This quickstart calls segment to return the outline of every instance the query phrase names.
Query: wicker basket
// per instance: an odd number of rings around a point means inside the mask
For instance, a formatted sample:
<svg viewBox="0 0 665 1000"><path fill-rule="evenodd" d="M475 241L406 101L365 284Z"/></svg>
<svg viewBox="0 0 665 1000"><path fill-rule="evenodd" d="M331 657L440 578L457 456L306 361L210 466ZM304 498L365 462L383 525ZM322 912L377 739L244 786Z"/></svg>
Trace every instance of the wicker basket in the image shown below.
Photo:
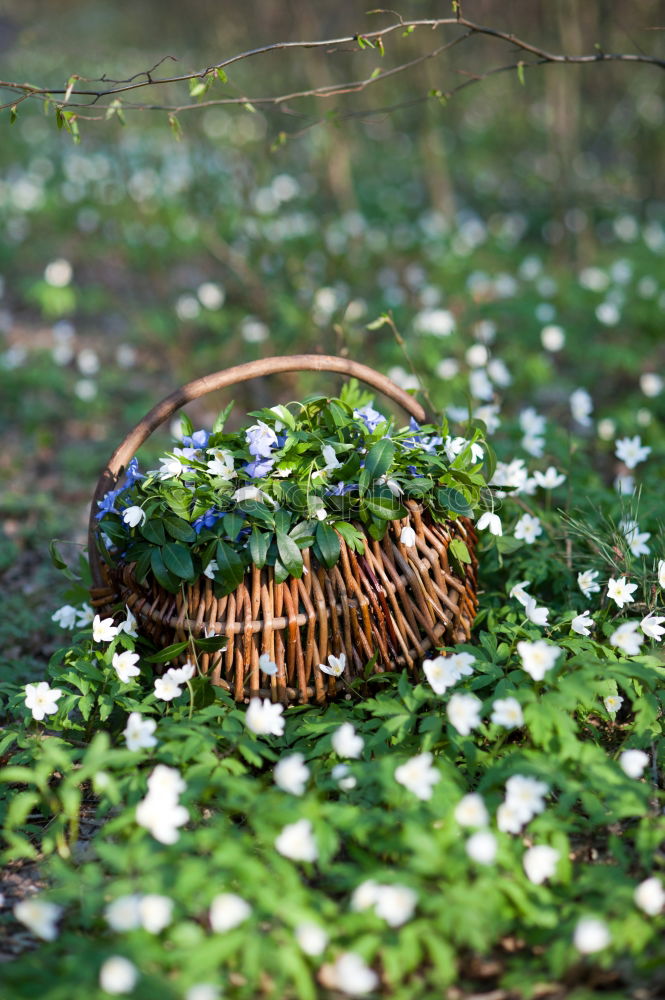
<svg viewBox="0 0 665 1000"><path fill-rule="evenodd" d="M199 668L217 684L230 690L238 702L257 695L286 703L324 702L345 687L346 682L363 673L369 660L375 657L375 672L406 668L416 680L423 656L434 647L468 641L477 606L474 526L466 517L438 525L414 501L407 501L408 518L391 522L381 542L366 537L366 553L358 556L340 537L341 559L331 570L319 565L308 549L303 552L305 575L275 584L273 567L251 567L236 591L217 600L211 581L204 577L173 595L151 581L148 588L137 581L131 564L112 569L102 560L97 543L97 501L114 486L134 454L151 433L184 404L205 394L261 375L300 370L338 372L365 382L395 401L420 422L427 418L420 404L384 376L363 365L342 358L304 355L287 358L270 358L240 366L191 382L164 399L135 427L115 451L97 484L90 513L89 552L93 583L91 598L96 610L107 614L126 604L136 617L140 631L161 646L202 636L226 635L227 645L222 652L198 654ZM450 566L446 551L454 536L464 539L472 559L462 578ZM346 668L340 680L326 675L317 667L332 655L346 654ZM266 651L277 665L277 674L269 677L259 670L259 655ZM405 524L415 529L416 546L407 548L399 542Z"/></svg>

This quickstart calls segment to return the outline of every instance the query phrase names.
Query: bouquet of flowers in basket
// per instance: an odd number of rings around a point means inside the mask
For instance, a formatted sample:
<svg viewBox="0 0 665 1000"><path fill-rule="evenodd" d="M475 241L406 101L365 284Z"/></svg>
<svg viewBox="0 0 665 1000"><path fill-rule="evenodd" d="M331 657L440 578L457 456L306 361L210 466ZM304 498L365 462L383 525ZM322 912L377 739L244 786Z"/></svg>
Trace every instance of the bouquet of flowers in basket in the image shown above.
<svg viewBox="0 0 665 1000"><path fill-rule="evenodd" d="M217 418L211 431L195 430L186 416L182 416L180 442L160 459L158 468L141 474L137 458L132 459L118 487L107 493L98 505L98 542L107 565L132 564L138 581L151 576L172 594L203 575L214 581L216 597L236 589L249 565L274 567L275 582L304 574L303 550L310 548L320 564L331 569L340 558L340 537L356 552L363 553L366 538L381 540L390 522L407 517L406 503L413 501L437 523L474 516L486 500L486 484L493 474L494 456L483 436L484 424L470 420L465 437L450 435L447 421L397 428L391 418L379 412L352 381L337 398L310 396L304 400L251 412L251 424L236 432L225 429L231 405ZM455 537L448 553L460 569L471 559L464 541ZM401 542L408 547L416 542L412 526L403 527Z"/></svg>

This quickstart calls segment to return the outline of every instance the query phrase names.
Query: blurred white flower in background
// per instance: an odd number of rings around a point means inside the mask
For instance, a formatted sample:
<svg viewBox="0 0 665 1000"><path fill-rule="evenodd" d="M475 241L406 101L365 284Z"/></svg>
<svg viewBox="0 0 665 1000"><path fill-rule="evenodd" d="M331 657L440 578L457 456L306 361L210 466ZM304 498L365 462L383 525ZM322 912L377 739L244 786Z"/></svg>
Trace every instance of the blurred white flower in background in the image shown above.
<svg viewBox="0 0 665 1000"><path fill-rule="evenodd" d="M563 349L565 342L565 333L562 327L554 324L551 324L544 327L541 331L541 342L543 347L551 353L555 353Z"/></svg>
<svg viewBox="0 0 665 1000"><path fill-rule="evenodd" d="M584 388L577 388L570 396L570 409L574 420L582 426L586 427L591 426L591 415L593 411L593 402L589 393Z"/></svg>
<svg viewBox="0 0 665 1000"><path fill-rule="evenodd" d="M15 904L13 912L17 920L25 926L34 934L44 940L51 941L55 940L58 934L57 923L63 911L62 907L53 903L45 901L36 896L32 896Z"/></svg>
<svg viewBox="0 0 665 1000"><path fill-rule="evenodd" d="M328 936L325 930L316 924L310 923L301 923L296 926L294 933L297 942L302 951L311 956L317 956L323 953L326 947L328 940Z"/></svg>
<svg viewBox="0 0 665 1000"><path fill-rule="evenodd" d="M284 731L283 705L277 703L273 704L269 699L261 699L256 697L251 699L245 715L246 726L258 735L273 735L282 736Z"/></svg>
<svg viewBox="0 0 665 1000"><path fill-rule="evenodd" d="M504 699L497 699L493 704L493 709L490 722L494 723L508 729L520 727L524 724L523 712L520 703L513 697L508 697Z"/></svg>
<svg viewBox="0 0 665 1000"><path fill-rule="evenodd" d="M629 469L633 469L638 464L646 459L652 450L649 446L642 446L640 435L635 435L633 438L627 438L617 439L615 443L616 448L615 454Z"/></svg>
<svg viewBox="0 0 665 1000"><path fill-rule="evenodd" d="M291 824L287 824L275 840L275 846L278 852L291 860L313 862L318 859L318 848L313 835L311 820L303 818Z"/></svg>
<svg viewBox="0 0 665 1000"><path fill-rule="evenodd" d="M275 782L278 787L291 794L298 796L303 795L310 773L309 769L305 764L303 753L295 753L280 759L275 766L273 772Z"/></svg>
<svg viewBox="0 0 665 1000"><path fill-rule="evenodd" d="M100 969L99 982L102 989L112 995L118 995L130 993L138 980L138 971L135 965L123 956L112 956L105 960Z"/></svg>
<svg viewBox="0 0 665 1000"><path fill-rule="evenodd" d="M217 310L223 305L226 297L224 289L217 283L208 281L201 284L197 290L197 295L200 302L207 310Z"/></svg>
<svg viewBox="0 0 665 1000"><path fill-rule="evenodd" d="M57 258L49 263L46 267L44 273L44 278L47 283L53 287L65 287L70 284L73 276L73 268L69 261L64 258Z"/></svg>
<svg viewBox="0 0 665 1000"><path fill-rule="evenodd" d="M210 922L212 930L218 933L224 933L236 927L248 919L253 909L246 900L234 893L224 893L216 896L212 901L209 914Z"/></svg>
<svg viewBox="0 0 665 1000"><path fill-rule="evenodd" d="M452 696L447 706L447 716L450 723L460 735L467 735L475 728L481 724L480 711L483 703L474 695L470 694L457 693Z"/></svg>
<svg viewBox="0 0 665 1000"><path fill-rule="evenodd" d="M495 859L498 848L496 838L490 831L480 830L469 837L465 844L465 850L470 859L479 864L486 865L492 864Z"/></svg>
<svg viewBox="0 0 665 1000"><path fill-rule="evenodd" d="M634 894L634 899L637 906L650 916L655 916L659 914L665 905L665 890L660 879L654 876L643 881L636 888Z"/></svg>
<svg viewBox="0 0 665 1000"><path fill-rule="evenodd" d="M482 796L477 793L469 793L462 798L455 808L454 813L454 818L460 826L476 828L484 827L489 824L489 814Z"/></svg>
<svg viewBox="0 0 665 1000"><path fill-rule="evenodd" d="M423 800L427 800L431 798L434 785L440 780L441 776L437 769L431 765L433 758L431 752L425 752L411 758L403 764L397 767L395 771L395 780L406 788L417 797Z"/></svg>
<svg viewBox="0 0 665 1000"><path fill-rule="evenodd" d="M360 757L364 746L364 741L362 737L356 733L353 725L349 722L345 722L332 734L332 747L338 756L355 759Z"/></svg>
<svg viewBox="0 0 665 1000"><path fill-rule="evenodd" d="M533 883L539 885L554 875L560 855L558 850L547 845L537 845L527 849L523 857L523 865L528 878Z"/></svg>
<svg viewBox="0 0 665 1000"><path fill-rule="evenodd" d="M619 761L620 766L627 776L636 779L641 778L645 769L649 763L650 758L645 752L638 749L629 749L624 751L620 754Z"/></svg>
<svg viewBox="0 0 665 1000"><path fill-rule="evenodd" d="M578 921L574 931L573 942L577 950L583 954L593 954L606 948L611 942L611 935L609 929L605 923L596 917L584 917Z"/></svg>
<svg viewBox="0 0 665 1000"><path fill-rule="evenodd" d="M629 621L619 626L611 635L609 640L610 644L621 650L625 654L631 656L638 655L643 641L638 631L639 627L639 622L635 621Z"/></svg>

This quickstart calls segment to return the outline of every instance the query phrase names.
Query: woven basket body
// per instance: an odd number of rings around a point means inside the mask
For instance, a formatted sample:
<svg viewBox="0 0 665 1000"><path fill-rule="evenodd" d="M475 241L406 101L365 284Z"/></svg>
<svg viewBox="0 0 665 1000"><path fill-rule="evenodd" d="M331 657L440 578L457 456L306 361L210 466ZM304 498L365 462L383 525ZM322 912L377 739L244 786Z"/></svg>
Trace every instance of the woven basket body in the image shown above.
<svg viewBox="0 0 665 1000"><path fill-rule="evenodd" d="M408 518L390 522L381 542L365 537L365 552L361 555L351 550L340 536L341 558L332 570L319 565L309 550L303 551L304 577L275 584L273 567L250 567L236 591L216 599L212 582L204 577L173 595L152 580L142 586L135 578L132 564L110 568L101 561L95 541L96 501L114 484L136 449L137 428L116 452L98 484L91 513L90 559L93 576L92 602L99 612L110 613L119 605L129 607L137 619L139 631L162 647L197 637L227 636L223 652L197 654L198 668L240 700L259 695L286 703L323 702L364 671L372 658L375 672L406 669L417 680L421 662L430 650L468 640L477 607L477 568L474 527L467 518L438 524L413 501L407 501ZM413 399L375 373L350 361L315 357L316 367L329 368L319 362L339 362L340 369L371 383L397 400L421 421L425 414ZM140 426L143 439L181 404L197 395L187 393L193 383L171 397L150 413ZM458 576L448 561L448 545L455 536L465 541L472 560ZM331 654L347 656L342 680L327 675L318 668ZM282 370L310 367L307 356L290 359L268 359L264 364L282 362ZM265 651L277 665L277 673L271 677L259 670L259 656ZM416 546L404 547L399 538L406 524L415 529ZM232 371L223 374L225 385L240 380ZM219 378L210 376L203 391L218 387ZM255 373L256 363L235 370Z"/></svg>

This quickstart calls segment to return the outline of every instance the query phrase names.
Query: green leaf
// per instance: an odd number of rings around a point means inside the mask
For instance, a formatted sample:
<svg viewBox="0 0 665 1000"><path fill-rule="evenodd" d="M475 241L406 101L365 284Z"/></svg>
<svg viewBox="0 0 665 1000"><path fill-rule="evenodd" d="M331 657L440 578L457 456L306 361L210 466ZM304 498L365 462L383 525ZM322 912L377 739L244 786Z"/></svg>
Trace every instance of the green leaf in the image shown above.
<svg viewBox="0 0 665 1000"><path fill-rule="evenodd" d="M449 552L460 562L470 564L472 560L466 543L461 538L453 538L449 545Z"/></svg>
<svg viewBox="0 0 665 1000"><path fill-rule="evenodd" d="M276 535L277 546L281 563L287 569L289 574L298 578L302 576L303 568L302 556L299 548L295 541L282 531L277 530Z"/></svg>
<svg viewBox="0 0 665 1000"><path fill-rule="evenodd" d="M245 524L245 518L241 515L232 512L225 515L223 521L224 533L233 541L234 541Z"/></svg>
<svg viewBox="0 0 665 1000"><path fill-rule="evenodd" d="M396 498L392 498L380 496L373 498L369 498L364 501L364 505L370 513L379 518L387 521L405 517L407 513L406 509L402 506Z"/></svg>
<svg viewBox="0 0 665 1000"><path fill-rule="evenodd" d="M146 662L151 663L160 664L169 662L187 650L189 646L188 640L170 645L153 655L141 658Z"/></svg>
<svg viewBox="0 0 665 1000"><path fill-rule="evenodd" d="M176 141L181 141L183 135L182 128L176 115L169 113L168 116L168 122Z"/></svg>
<svg viewBox="0 0 665 1000"><path fill-rule="evenodd" d="M358 528L346 521L336 521L335 526L336 530L342 537L348 546L353 550L362 554L365 550L365 536Z"/></svg>
<svg viewBox="0 0 665 1000"><path fill-rule="evenodd" d="M139 528L141 534L146 540L154 545L163 546L166 542L165 530L162 519L157 520L146 520L143 525Z"/></svg>
<svg viewBox="0 0 665 1000"><path fill-rule="evenodd" d="M194 428L190 418L184 412L180 414L180 428L181 438L190 437L194 432Z"/></svg>
<svg viewBox="0 0 665 1000"><path fill-rule="evenodd" d="M276 558L274 568L274 578L276 583L284 582L288 578L289 574L288 570L279 559Z"/></svg>
<svg viewBox="0 0 665 1000"><path fill-rule="evenodd" d="M292 517L289 511L283 509L275 511L274 517L275 531L287 534L290 529Z"/></svg>
<svg viewBox="0 0 665 1000"><path fill-rule="evenodd" d="M232 400L217 417L213 425L212 432L212 436L221 433L223 430L226 422L234 404Z"/></svg>
<svg viewBox="0 0 665 1000"><path fill-rule="evenodd" d="M166 516L163 520L164 527L171 537L179 541L188 542L192 542L196 540L196 532L192 526L182 518Z"/></svg>
<svg viewBox="0 0 665 1000"><path fill-rule="evenodd" d="M255 524L249 539L249 548L252 561L258 568L262 568L265 564L271 540L271 535L260 531Z"/></svg>
<svg viewBox="0 0 665 1000"><path fill-rule="evenodd" d="M226 636L210 636L212 637L196 638L194 641L196 649L205 652L213 652L225 649L228 641Z"/></svg>
<svg viewBox="0 0 665 1000"><path fill-rule="evenodd" d="M179 588L179 580L171 574L165 564L162 554L161 548L153 548L151 553L150 562L152 572L155 578L160 585L170 592L176 592Z"/></svg>
<svg viewBox="0 0 665 1000"><path fill-rule="evenodd" d="M235 590L238 585L242 582L244 575L244 565L242 560L238 553L228 544L221 540L217 543L216 554L216 558L219 569L218 577L221 581L221 592L222 596Z"/></svg>
<svg viewBox="0 0 665 1000"><path fill-rule="evenodd" d="M364 468L371 480L378 479L388 471L394 459L395 451L395 445L387 438L383 438L374 444L370 449L367 455Z"/></svg>
<svg viewBox="0 0 665 1000"><path fill-rule="evenodd" d="M324 565L328 568L332 568L337 562L340 556L340 543L336 531L329 525L322 521L317 527L316 532L316 539Z"/></svg>
<svg viewBox="0 0 665 1000"><path fill-rule="evenodd" d="M445 510L455 514L469 517L473 517L473 509L461 491L453 488L447 488L443 487L436 490L436 498L440 507Z"/></svg>
<svg viewBox="0 0 665 1000"><path fill-rule="evenodd" d="M177 542L170 542L163 546L162 551L164 562L167 568L179 578L192 581L195 575L195 571L190 551L187 547Z"/></svg>
<svg viewBox="0 0 665 1000"><path fill-rule="evenodd" d="M218 67L215 72L219 80L223 83L228 83L228 77L224 69Z"/></svg>

